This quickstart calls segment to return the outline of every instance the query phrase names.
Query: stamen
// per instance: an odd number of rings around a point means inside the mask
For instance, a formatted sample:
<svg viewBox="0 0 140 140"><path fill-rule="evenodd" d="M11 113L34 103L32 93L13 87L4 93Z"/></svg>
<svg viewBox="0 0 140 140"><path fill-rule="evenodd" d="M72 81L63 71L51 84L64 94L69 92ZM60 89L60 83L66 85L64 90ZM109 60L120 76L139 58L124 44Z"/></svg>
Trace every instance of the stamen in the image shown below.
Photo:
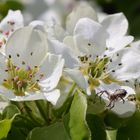
<svg viewBox="0 0 140 140"><path fill-rule="evenodd" d="M9 55L9 58L11 58L11 55Z"/></svg>
<svg viewBox="0 0 140 140"><path fill-rule="evenodd" d="M33 52L31 52L30 54L32 57L33 53Z"/></svg>
<svg viewBox="0 0 140 140"><path fill-rule="evenodd" d="M115 70L112 70L112 72L115 72Z"/></svg>
<svg viewBox="0 0 140 140"><path fill-rule="evenodd" d="M117 56L119 56L119 53L117 53Z"/></svg>
<svg viewBox="0 0 140 140"><path fill-rule="evenodd" d="M26 62L22 61L22 65L25 65L25 63Z"/></svg>
<svg viewBox="0 0 140 140"><path fill-rule="evenodd" d="M17 53L17 57L20 57L19 53L18 55Z"/></svg>

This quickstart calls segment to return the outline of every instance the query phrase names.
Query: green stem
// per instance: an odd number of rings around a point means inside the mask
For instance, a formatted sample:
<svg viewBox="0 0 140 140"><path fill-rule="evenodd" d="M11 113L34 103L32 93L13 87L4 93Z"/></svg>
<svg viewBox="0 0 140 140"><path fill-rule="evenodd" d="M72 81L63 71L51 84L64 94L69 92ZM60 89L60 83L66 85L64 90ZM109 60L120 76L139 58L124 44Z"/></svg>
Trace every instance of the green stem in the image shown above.
<svg viewBox="0 0 140 140"><path fill-rule="evenodd" d="M72 95L73 92L76 86L76 82L75 84L74 82L68 94L68 98L71 94Z"/></svg>

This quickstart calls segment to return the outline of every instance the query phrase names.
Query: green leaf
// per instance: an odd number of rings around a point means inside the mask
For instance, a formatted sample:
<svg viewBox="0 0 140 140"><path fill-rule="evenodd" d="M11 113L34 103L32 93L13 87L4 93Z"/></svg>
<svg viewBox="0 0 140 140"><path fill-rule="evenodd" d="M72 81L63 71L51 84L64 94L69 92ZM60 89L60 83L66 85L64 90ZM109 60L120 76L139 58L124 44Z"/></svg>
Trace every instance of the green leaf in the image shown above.
<svg viewBox="0 0 140 140"><path fill-rule="evenodd" d="M8 133L11 128L11 126L12 120L8 119L7 119L0 121L0 139L5 138L6 138Z"/></svg>
<svg viewBox="0 0 140 140"><path fill-rule="evenodd" d="M10 119L16 114L20 114L20 110L14 105L10 104L12 105L9 105L4 109L2 115L4 120L6 117L6 119Z"/></svg>
<svg viewBox="0 0 140 140"><path fill-rule="evenodd" d="M13 121L16 116L20 113L16 106L14 105L10 105L8 106L3 110L2 117L3 120L0 121L0 139L5 138L6 138L11 128L12 124Z"/></svg>
<svg viewBox="0 0 140 140"><path fill-rule="evenodd" d="M130 118L121 118L112 112L108 112L104 119L104 121L107 127L110 128L117 129L125 125L126 123L127 125L127 121L128 122Z"/></svg>
<svg viewBox="0 0 140 140"><path fill-rule="evenodd" d="M31 131L27 138L27 140L59 140L57 139L64 140L70 140L69 136L68 136L64 127L63 123L59 122L56 123L47 127L36 128Z"/></svg>
<svg viewBox="0 0 140 140"><path fill-rule="evenodd" d="M13 123L12 126L12 127L8 134L7 138L5 139L8 140L26 140L27 135L24 133L24 130L22 131L23 130L13 126Z"/></svg>
<svg viewBox="0 0 140 140"><path fill-rule="evenodd" d="M106 140L106 136L105 127L103 122L100 117L96 116L98 115L88 114L86 120L87 118L87 122L91 131L92 136L92 140Z"/></svg>
<svg viewBox="0 0 140 140"><path fill-rule="evenodd" d="M70 110L70 118L69 123L70 135L72 140L89 140L90 138L90 132L87 125L86 118L87 102L86 97L83 93L77 92L76 92L74 96L74 97Z"/></svg>
<svg viewBox="0 0 140 140"><path fill-rule="evenodd" d="M126 126L122 127L118 130L117 139L118 140L140 140L140 131L139 133L140 127L140 112L136 112L134 115L129 121Z"/></svg>
<svg viewBox="0 0 140 140"><path fill-rule="evenodd" d="M117 133L117 135L116 140L129 140L129 137L125 134L127 133L124 133L120 128Z"/></svg>
<svg viewBox="0 0 140 140"><path fill-rule="evenodd" d="M106 131L107 135L107 140L116 140L117 130L110 130ZM121 139L120 138L120 140L121 140Z"/></svg>

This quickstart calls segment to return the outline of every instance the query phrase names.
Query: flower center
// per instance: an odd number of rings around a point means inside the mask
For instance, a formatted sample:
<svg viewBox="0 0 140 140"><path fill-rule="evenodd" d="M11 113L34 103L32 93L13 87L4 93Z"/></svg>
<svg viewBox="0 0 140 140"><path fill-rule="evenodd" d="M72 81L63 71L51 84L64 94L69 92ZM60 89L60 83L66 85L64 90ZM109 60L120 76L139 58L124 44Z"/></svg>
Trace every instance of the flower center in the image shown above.
<svg viewBox="0 0 140 140"><path fill-rule="evenodd" d="M80 56L78 57L81 63L80 68L79 67L80 71L84 74L82 75L88 76L88 80L89 84L93 90L94 87L99 85L99 80L101 80L105 79L108 75L108 73L106 71L106 67L109 61L109 60L106 56L102 57L102 58L98 56L94 59L91 58L91 55L87 56L88 55L83 56Z"/></svg>
<svg viewBox="0 0 140 140"><path fill-rule="evenodd" d="M3 84L2 85L9 90L10 90L17 96L25 96L25 92L34 92L40 90L40 88L38 84L39 80L43 77L44 76L40 74L39 77L40 79L36 79L35 75L39 72L39 68L40 67L36 66L35 67L31 69L29 66L25 69L24 68L20 68L14 65L11 60L12 59L8 58L6 63L7 69L5 71L7 74L7 78L3 80Z"/></svg>

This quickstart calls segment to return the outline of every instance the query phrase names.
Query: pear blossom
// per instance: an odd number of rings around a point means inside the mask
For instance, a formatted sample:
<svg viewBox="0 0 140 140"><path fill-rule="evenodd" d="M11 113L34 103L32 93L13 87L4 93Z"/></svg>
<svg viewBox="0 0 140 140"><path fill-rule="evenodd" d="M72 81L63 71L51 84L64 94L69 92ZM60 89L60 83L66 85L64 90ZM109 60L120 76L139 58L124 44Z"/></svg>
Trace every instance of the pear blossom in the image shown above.
<svg viewBox="0 0 140 140"><path fill-rule="evenodd" d="M109 84L104 84L102 83L96 90L97 93L101 91L106 91L110 94L109 95L105 94L103 94L100 96L104 101L106 104L106 108L110 109L110 106L108 106L111 102L109 98L109 96L115 94L115 91L119 89L122 89L126 91L126 96L123 98L122 99L120 98L115 99L112 101L114 105L111 109L111 111L123 118L132 116L136 110L136 104L128 99L129 96L131 95L135 95L135 92L131 87L127 86L121 86L117 84L112 84L114 83L107 85Z"/></svg>
<svg viewBox="0 0 140 140"><path fill-rule="evenodd" d="M30 100L46 99L52 103L54 105L56 104L58 99L60 96L60 91L57 89L55 89L57 85L62 74L62 71L64 63L64 59L62 59L60 55L56 55L48 53L48 49L46 37L46 34L37 28L31 26L27 26L17 30L8 40L6 47L5 56L1 54L0 57L0 66L1 64L0 73L1 75L0 80L2 88L0 88L1 92L1 94L10 99L11 100L19 101Z"/></svg>
<svg viewBox="0 0 140 140"><path fill-rule="evenodd" d="M12 33L16 30L22 27L23 27L24 23L23 21L23 17L20 11L18 10L15 11L9 10L7 15L0 23L0 52L4 54L5 52L5 45L7 41L7 40Z"/></svg>
<svg viewBox="0 0 140 140"><path fill-rule="evenodd" d="M106 45L106 41L109 35L102 25L89 18L81 18L77 23L74 30L74 36L72 37L68 36L64 38L64 43L62 43L56 40L52 40L48 41L49 43L49 50L57 54L62 54L62 55L65 59L66 64L67 68L65 71L81 88L85 89L88 95L90 95L91 90L92 90L97 86L99 86L100 82L100 81L104 80L108 77L111 72L113 73L114 71L111 66L109 67L111 59L105 54L107 46ZM120 67L120 63L118 60L117 62ZM115 53L116 56L119 53ZM118 69L120 68L119 66ZM68 68L73 68L71 69Z"/></svg>
<svg viewBox="0 0 140 140"><path fill-rule="evenodd" d="M66 69L65 72L81 87L86 90L87 93L90 94L89 90L90 91L95 89L95 87L99 86L101 81L109 83L112 82L118 82L123 79L119 76L120 70L124 70L127 66L123 64L123 57L128 58L124 56L123 55L130 49L124 48L132 42L133 38L132 36L127 36L126 34L128 26L128 24L127 20L123 14L121 13L117 13L119 14L110 15L105 18L102 22L97 22L99 21L93 19L89 16L85 17L77 17L77 22L75 26L71 31L73 31L73 36L66 36L64 40L64 43L70 48L74 50L72 55L77 57L80 61L77 66L73 69ZM123 71L122 76L123 76L124 72ZM119 44L121 41L121 45Z"/></svg>
<svg viewBox="0 0 140 140"><path fill-rule="evenodd" d="M98 17L96 13L92 7L90 7L87 3L83 3L81 2L68 16L66 22L67 31L71 34L75 35L74 33L75 27L78 21L82 18L89 18L100 24L108 34L108 36L106 40L106 44L107 54L111 54L116 52L119 50L120 50L130 44L133 40L134 39L133 36L127 35L128 27L128 22L124 14L123 13L119 13L110 15L106 15L102 20L98 20L99 17Z"/></svg>

